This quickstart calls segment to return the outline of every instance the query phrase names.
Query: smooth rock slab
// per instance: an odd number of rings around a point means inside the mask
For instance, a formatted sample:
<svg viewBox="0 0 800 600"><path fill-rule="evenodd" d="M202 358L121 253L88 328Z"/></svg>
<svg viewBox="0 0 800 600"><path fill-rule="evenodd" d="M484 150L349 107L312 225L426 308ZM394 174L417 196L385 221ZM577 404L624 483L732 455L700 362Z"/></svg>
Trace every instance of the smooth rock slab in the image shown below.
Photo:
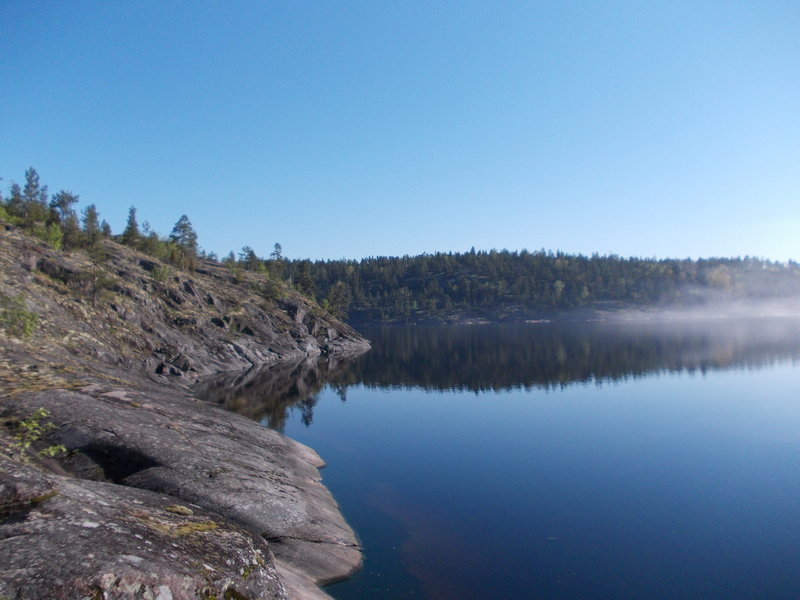
<svg viewBox="0 0 800 600"><path fill-rule="evenodd" d="M57 426L45 443L66 445L72 455L61 464L77 477L121 484L123 493L132 487L163 494L200 507L233 522L268 541L272 553L290 572L305 576L309 593L298 591L295 597L305 598L317 584L325 584L348 577L361 566L362 556L359 544L329 491L322 485L319 468L325 464L313 450L255 422L168 389L153 387L116 389L98 384L77 391L55 390L4 399L4 408L16 414L29 414L41 406L49 411L51 421Z"/></svg>
<svg viewBox="0 0 800 600"><path fill-rule="evenodd" d="M259 536L196 506L175 503L175 499L149 491L43 473L0 456L0 596L20 600L92 599L193 600L200 598L246 598L252 600L285 600L290 597L278 577L268 545Z"/></svg>

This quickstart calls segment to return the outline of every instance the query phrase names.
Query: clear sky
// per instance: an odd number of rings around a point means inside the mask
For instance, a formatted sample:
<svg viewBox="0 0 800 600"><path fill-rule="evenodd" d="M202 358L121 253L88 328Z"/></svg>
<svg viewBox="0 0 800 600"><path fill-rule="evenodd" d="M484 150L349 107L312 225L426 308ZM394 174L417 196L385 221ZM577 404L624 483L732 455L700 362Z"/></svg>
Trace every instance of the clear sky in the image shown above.
<svg viewBox="0 0 800 600"><path fill-rule="evenodd" d="M266 257L277 240L288 258L347 258L500 248L665 257L754 255L777 259L800 258L800 1L585 1L378 1L71 1L3 0L0 4L0 168L3 193L33 165L53 192L63 188L81 195L81 206L94 202L117 234L123 229L129 205L165 236L182 213L189 214L203 248L221 255L247 244Z"/></svg>

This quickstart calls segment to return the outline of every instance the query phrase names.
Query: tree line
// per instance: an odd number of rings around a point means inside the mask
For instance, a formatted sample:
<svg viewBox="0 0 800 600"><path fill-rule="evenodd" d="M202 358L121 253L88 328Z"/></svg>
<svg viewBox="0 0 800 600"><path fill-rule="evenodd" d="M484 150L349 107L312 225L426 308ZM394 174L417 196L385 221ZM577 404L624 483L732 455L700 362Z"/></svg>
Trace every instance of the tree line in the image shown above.
<svg viewBox="0 0 800 600"><path fill-rule="evenodd" d="M573 254L540 250L451 252L398 257L371 257L360 260L285 260L280 243L276 243L272 253L264 259L246 244L237 255L232 251L220 261L229 267L234 277L242 270L260 273L265 290L282 281L314 300L337 317L359 322L418 322L468 318L505 319L542 318L572 310L601 307L697 306L709 300L783 298L800 295L800 266L794 261L784 263L752 257L693 259L663 259ZM145 221L140 227L135 206L130 208L124 232L115 236L106 220L101 221L94 203L87 206L79 216L75 207L80 197L64 189L51 196L34 168L26 170L24 187L13 182L7 198L0 197L0 217L23 228L60 250L87 249L98 261L101 257L100 239L112 238L184 270L194 270L199 259L219 260L214 253L205 254L198 245L198 237L187 215L180 216L168 237L162 237Z"/></svg>
<svg viewBox="0 0 800 600"><path fill-rule="evenodd" d="M361 260L291 261L284 268L284 273L308 294L325 303L339 314L349 313L351 320L361 322L447 320L455 316L493 319L546 318L567 311L601 307L606 308L668 306L692 307L716 301L757 300L800 296L800 266L795 262L782 263L753 257L693 259L654 259L572 254L548 251L473 251L463 253L440 253L417 256L365 258Z"/></svg>
<svg viewBox="0 0 800 600"><path fill-rule="evenodd" d="M69 252L86 251L93 263L92 301L104 284L102 270L98 268L107 258L101 240L110 239L154 257L181 270L194 271L201 260L219 261L215 253L206 253L200 248L197 235L188 216L181 215L168 236L160 236L146 220L140 226L135 206L130 206L125 227L122 233L115 235L106 220L101 221L95 204L89 204L79 214L76 207L80 196L70 191L62 190L50 196L47 185L42 184L35 168L26 169L24 186L12 182L6 197L0 194L0 219L19 227L49 244L52 248ZM257 291L266 297L272 297L281 290L276 281L283 278L283 258L281 245L276 243L268 261L258 257L250 246L243 247L238 257L232 252L221 261L230 269L234 282L242 270L253 271L262 275Z"/></svg>
<svg viewBox="0 0 800 600"><path fill-rule="evenodd" d="M100 261L104 258L100 240L113 238L117 241L135 248L183 269L193 269L200 254L197 236L188 217L183 214L178 220L168 237L162 237L151 229L147 222L139 226L135 207L130 208L126 226L122 234L114 237L110 225L104 220L100 221L99 212L94 204L87 205L79 215L76 207L80 196L64 189L50 196L48 186L41 183L39 173L32 167L25 171L25 184L11 183L7 198L0 195L0 217L48 243L53 249L66 251L86 250L94 260Z"/></svg>

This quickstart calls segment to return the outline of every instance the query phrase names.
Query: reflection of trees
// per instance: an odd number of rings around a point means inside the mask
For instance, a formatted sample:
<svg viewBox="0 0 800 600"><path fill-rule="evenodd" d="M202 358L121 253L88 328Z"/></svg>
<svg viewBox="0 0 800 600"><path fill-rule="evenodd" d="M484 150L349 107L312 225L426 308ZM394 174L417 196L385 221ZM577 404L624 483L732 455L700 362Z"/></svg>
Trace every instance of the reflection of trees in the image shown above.
<svg viewBox="0 0 800 600"><path fill-rule="evenodd" d="M264 368L255 368L242 372L226 373L201 381L194 392L198 397L258 421L265 421L270 428L283 431L289 410L297 406L301 412L303 424L310 425L313 419L313 410L322 386L337 373L346 369L352 358L342 359L323 357L307 359L296 363L272 365ZM341 388L340 397L345 400L346 388Z"/></svg>
<svg viewBox="0 0 800 600"><path fill-rule="evenodd" d="M197 391L198 396L283 431L289 411L298 408L303 423L310 426L321 389L326 384L345 402L348 386L359 385L384 388L422 387L426 389L479 391L562 387L573 383L618 381L659 372L690 372L739 368L760 368L782 360L800 359L800 322L763 319L754 321L643 323L592 323L424 327L386 327L363 331L374 347L361 357L341 360L327 357L220 376L203 382Z"/></svg>
<svg viewBox="0 0 800 600"><path fill-rule="evenodd" d="M579 382L622 380L655 372L675 371L700 372L716 369L762 367L779 360L800 357L800 321L761 320L753 321L642 323L585 323L503 326L375 328L362 332L372 341L373 349L355 362L347 374L360 383L381 387L415 387L477 391L522 388L552 388Z"/></svg>

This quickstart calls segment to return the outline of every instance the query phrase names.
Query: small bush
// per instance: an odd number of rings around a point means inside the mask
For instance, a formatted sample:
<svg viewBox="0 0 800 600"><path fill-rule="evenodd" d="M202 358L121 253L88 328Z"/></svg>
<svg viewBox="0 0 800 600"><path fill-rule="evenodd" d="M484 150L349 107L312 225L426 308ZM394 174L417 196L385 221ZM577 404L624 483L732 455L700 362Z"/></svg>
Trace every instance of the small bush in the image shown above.
<svg viewBox="0 0 800 600"><path fill-rule="evenodd" d="M55 223L52 223L47 226L39 225L35 226L32 233L37 237L50 245L54 250L61 250L64 235L59 225Z"/></svg>
<svg viewBox="0 0 800 600"><path fill-rule="evenodd" d="M170 272L168 267L161 265L156 265L150 273L151 278L155 280L164 283L169 276Z"/></svg>
<svg viewBox="0 0 800 600"><path fill-rule="evenodd" d="M267 300L273 300L279 298L281 293L281 288L275 281L267 277L265 277L259 281L251 283L251 290Z"/></svg>
<svg viewBox="0 0 800 600"><path fill-rule="evenodd" d="M41 439L47 432L55 427L48 419L50 415L48 411L43 408L39 408L29 417L19 422L14 436L16 439L15 445L19 459L25 460L27 452L33 443ZM59 454L66 452L66 448L62 445L54 445L41 450L38 455L44 457L53 457Z"/></svg>
<svg viewBox="0 0 800 600"><path fill-rule="evenodd" d="M28 338L35 330L38 324L38 315L28 310L22 293L12 297L10 296L0 295L0 326L5 330L6 334L20 338Z"/></svg>

